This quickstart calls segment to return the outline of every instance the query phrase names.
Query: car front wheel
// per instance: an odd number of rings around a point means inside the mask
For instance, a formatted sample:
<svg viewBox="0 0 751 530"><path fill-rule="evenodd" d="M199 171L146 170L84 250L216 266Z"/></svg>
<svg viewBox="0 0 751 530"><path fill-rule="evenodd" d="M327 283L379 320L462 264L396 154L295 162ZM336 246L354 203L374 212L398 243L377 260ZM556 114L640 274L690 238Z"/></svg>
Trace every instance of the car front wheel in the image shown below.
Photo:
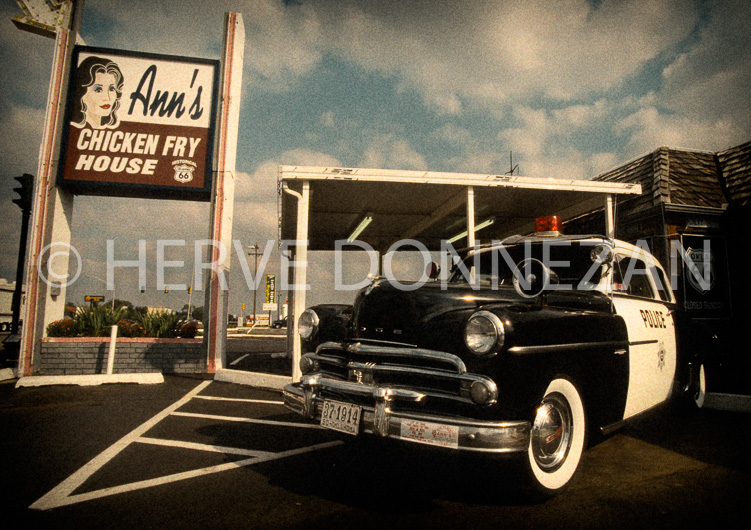
<svg viewBox="0 0 751 530"><path fill-rule="evenodd" d="M569 485L578 467L584 450L586 437L586 423L584 406L579 392L574 384L566 378L557 378L550 383L537 409L532 427L526 461L532 486L535 491L547 495L554 495Z"/></svg>

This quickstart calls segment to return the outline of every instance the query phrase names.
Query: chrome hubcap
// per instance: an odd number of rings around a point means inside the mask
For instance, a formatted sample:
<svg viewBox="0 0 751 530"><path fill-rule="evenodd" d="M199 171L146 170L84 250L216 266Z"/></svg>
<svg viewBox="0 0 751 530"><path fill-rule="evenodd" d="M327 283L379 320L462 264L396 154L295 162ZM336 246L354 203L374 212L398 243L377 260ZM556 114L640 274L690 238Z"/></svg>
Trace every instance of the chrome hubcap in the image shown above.
<svg viewBox="0 0 751 530"><path fill-rule="evenodd" d="M532 451L537 464L543 471L552 472L559 468L565 460L571 445L572 437L572 413L567 401L560 394L554 393L545 397L539 407L532 427L531 438Z"/></svg>

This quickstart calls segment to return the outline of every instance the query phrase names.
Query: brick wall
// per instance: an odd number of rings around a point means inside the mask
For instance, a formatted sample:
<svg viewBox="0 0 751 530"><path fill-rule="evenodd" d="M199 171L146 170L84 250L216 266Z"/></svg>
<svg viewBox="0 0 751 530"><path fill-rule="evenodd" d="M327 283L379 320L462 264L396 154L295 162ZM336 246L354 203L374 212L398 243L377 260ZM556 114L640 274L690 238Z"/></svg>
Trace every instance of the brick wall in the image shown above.
<svg viewBox="0 0 751 530"><path fill-rule="evenodd" d="M139 373L150 372L173 373L206 373L206 353L201 339L117 338L113 373ZM77 338L46 338L42 340L41 355L36 371L37 375L77 375L106 373L110 339L106 337L81 337Z"/></svg>

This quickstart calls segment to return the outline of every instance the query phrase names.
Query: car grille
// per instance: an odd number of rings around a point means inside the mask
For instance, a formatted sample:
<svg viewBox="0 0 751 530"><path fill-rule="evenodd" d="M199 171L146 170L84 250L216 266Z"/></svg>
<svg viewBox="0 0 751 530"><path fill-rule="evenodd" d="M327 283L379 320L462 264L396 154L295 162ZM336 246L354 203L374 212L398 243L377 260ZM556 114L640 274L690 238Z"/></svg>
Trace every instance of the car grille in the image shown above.
<svg viewBox="0 0 751 530"><path fill-rule="evenodd" d="M495 388L495 384L487 377L475 374L468 374L464 362L457 356L449 353L417 348L407 344L374 341L358 340L344 343L324 343L313 353L305 354L303 363L308 365L305 373L315 372L324 378L346 381L374 387L385 387L415 391L425 395L425 400L410 406L419 406L423 411L426 407L436 411L444 409L455 410L457 402L475 407L470 396L470 388L473 382L480 380ZM321 388L322 396L332 399L341 399L367 406L371 404L367 393L345 391L335 385L327 388L325 384Z"/></svg>

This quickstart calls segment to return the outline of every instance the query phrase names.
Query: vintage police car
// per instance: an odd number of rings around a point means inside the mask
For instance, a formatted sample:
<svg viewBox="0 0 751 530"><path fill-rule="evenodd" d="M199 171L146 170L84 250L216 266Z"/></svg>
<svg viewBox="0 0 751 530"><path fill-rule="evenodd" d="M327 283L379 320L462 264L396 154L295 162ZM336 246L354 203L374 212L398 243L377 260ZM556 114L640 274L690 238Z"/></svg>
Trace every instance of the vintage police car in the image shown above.
<svg viewBox="0 0 751 530"><path fill-rule="evenodd" d="M658 261L642 247L597 236L562 236L553 231L540 235L508 238L501 243L470 250L446 281L429 282L414 290L377 278L357 295L348 334L340 340L326 342L301 358L302 379L284 388L285 406L305 417L318 420L323 427L355 435L366 433L405 441L484 453L520 453L534 488L551 495L568 485L579 465L589 432L608 432L626 420L667 400L674 390L692 390L700 401L703 395L703 369L681 370L676 345L675 301L667 276ZM315 335L321 320L310 310L300 318L300 334L308 340Z"/></svg>

